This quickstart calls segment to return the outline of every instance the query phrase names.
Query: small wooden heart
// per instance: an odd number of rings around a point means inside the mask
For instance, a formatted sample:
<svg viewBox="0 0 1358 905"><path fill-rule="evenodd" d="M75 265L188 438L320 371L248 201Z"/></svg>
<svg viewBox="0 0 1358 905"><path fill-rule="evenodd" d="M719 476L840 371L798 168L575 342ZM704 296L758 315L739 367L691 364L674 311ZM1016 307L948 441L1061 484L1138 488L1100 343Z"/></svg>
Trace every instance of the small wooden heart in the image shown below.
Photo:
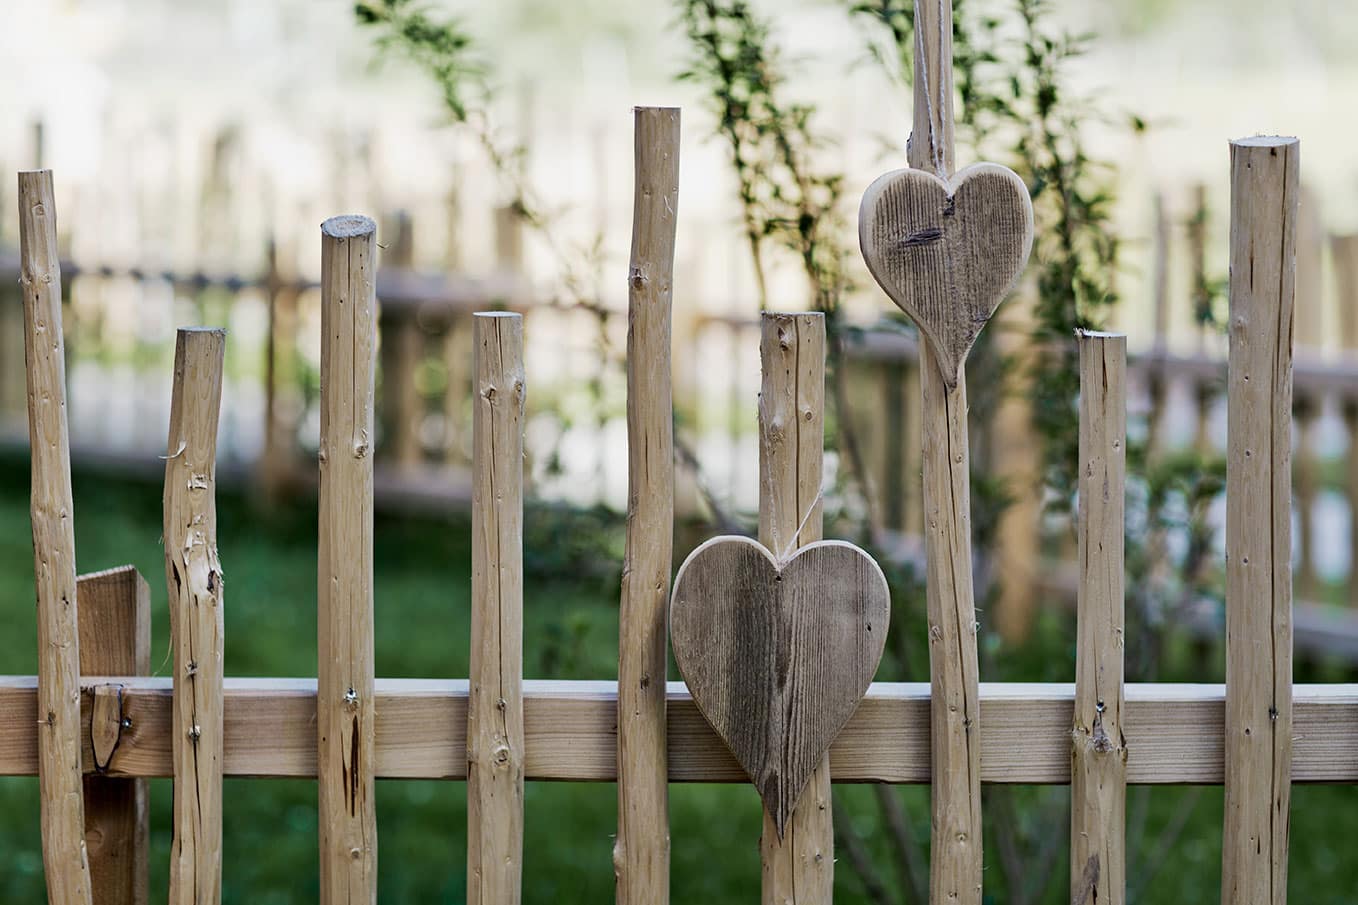
<svg viewBox="0 0 1358 905"><path fill-rule="evenodd" d="M936 353L949 386L955 385L962 365L982 328L1020 277L1032 246L1033 212L1027 189L1018 175L998 164L980 163L962 170L947 183L926 170L904 169L881 175L864 193L859 214L860 247L869 270L888 296L915 322Z"/></svg>
<svg viewBox="0 0 1358 905"><path fill-rule="evenodd" d="M812 773L867 691L883 652L890 610L889 589L881 569L866 552L846 542L824 541L806 545L781 564L761 545L746 537L733 536L710 539L687 558L676 576L670 618L675 659L697 707L730 749L757 789L780 835Z"/></svg>

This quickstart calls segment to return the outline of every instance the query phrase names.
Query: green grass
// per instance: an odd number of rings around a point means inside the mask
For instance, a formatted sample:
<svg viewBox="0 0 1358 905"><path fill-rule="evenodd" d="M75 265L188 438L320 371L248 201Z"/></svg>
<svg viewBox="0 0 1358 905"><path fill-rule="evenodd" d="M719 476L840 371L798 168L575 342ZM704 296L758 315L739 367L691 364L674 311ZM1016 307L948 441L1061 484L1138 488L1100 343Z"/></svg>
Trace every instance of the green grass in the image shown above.
<svg viewBox="0 0 1358 905"><path fill-rule="evenodd" d="M315 675L315 506L312 500L266 513L226 492L220 501L220 547L226 581L227 674L307 676ZM602 513L530 509L526 519L525 665L529 677L612 678L616 666L617 597L621 520ZM385 676L459 677L467 675L470 532L466 518L420 519L379 516L375 531L378 674ZM316 801L314 782L274 780L227 780L223 900L227 905L313 903L317 900ZM525 903L594 903L611 901L615 792L612 785L529 783L526 794ZM465 786L457 782L392 782L379 783L380 897L383 902L462 903L465 895ZM760 812L754 790L743 786L672 786L673 901L677 903L744 903L758 900ZM153 666L162 673L169 637L160 536L160 489L157 485L76 473L76 535L82 572L132 562L149 578L153 591ZM1358 835L1358 798L1353 787L1299 787L1294 791L1291 893L1298 902L1353 902L1358 873L1350 841ZM1187 828L1143 892L1141 902L1211 901L1219 897L1221 791L1166 788L1149 792L1146 838L1153 837L1182 808L1193 805ZM0 459L0 670L23 675L36 669L27 467L22 459ZM0 778L0 903L44 903L35 779ZM1068 672L1072 647L1067 627L1052 620L1029 649L997 653L1006 678L1048 678ZM900 884L871 788L838 786L836 793L894 889ZM1040 806L1058 815L1068 794L1063 788L1018 791L1019 826L1001 826L989 805L990 831L1028 836L1065 828L1063 821L1037 822ZM152 782L151 902L165 899L171 794L168 780ZM927 838L928 789L916 787L898 791L921 838ZM836 873L837 903L867 902L855 874L841 858ZM1008 902L992 839L987 842L987 901ZM1062 902L1068 866L1055 864L1042 902ZM1202 681L1220 677L1190 672L1203 666L1185 646L1176 669ZM895 630L917 631L920 617L898 602ZM1135 847L1128 877L1139 883L1147 867ZM907 677L924 679L918 662Z"/></svg>

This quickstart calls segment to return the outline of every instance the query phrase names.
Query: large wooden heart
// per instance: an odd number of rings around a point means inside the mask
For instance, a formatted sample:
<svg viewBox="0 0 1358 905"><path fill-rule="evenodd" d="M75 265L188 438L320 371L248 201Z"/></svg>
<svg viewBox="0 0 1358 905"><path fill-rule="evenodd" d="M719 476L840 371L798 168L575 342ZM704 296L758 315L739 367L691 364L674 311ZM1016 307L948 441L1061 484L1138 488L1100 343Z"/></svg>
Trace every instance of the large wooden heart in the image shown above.
<svg viewBox="0 0 1358 905"><path fill-rule="evenodd" d="M859 214L860 247L869 270L888 296L915 322L936 353L949 386L955 385L962 365L982 328L1020 277L1031 248L1033 232L1032 204L1023 181L1011 170L996 164L982 163L968 167L946 182L926 170L901 169L880 176L864 193Z"/></svg>
<svg viewBox="0 0 1358 905"><path fill-rule="evenodd" d="M805 546L781 564L762 546L749 538L734 536L711 539L691 553L676 575L670 618L674 656L697 706L756 786L780 835L812 773L867 691L883 652L890 610L889 590L883 572L867 553L848 543L827 540Z"/></svg>

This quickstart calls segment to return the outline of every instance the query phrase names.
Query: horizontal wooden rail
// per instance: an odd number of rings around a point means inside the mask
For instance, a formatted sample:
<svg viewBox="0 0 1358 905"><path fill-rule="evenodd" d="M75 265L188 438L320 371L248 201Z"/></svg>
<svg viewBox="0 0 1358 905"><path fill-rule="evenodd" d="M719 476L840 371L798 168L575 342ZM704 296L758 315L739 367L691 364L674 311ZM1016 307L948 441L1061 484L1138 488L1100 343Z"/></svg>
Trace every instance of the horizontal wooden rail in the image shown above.
<svg viewBox="0 0 1358 905"><path fill-rule="evenodd" d="M1129 684L1126 688L1125 734L1130 739L1127 782L1134 784L1220 784L1223 780L1224 685ZM526 779L611 782L616 779L616 685L612 682L524 681ZM1073 684L980 684L982 780L988 783L1064 784L1069 782ZM316 776L315 679L227 678L225 686L225 771L228 776L311 777ZM465 779L466 680L378 679L376 685L376 774L383 778ZM929 782L929 687L927 683L876 683L830 752L834 781L920 784ZM1295 686L1293 782L1304 783L1358 783L1358 684ZM130 720L109 763L110 775L170 777L171 684L169 678L83 677L83 765L92 768L89 722L93 686L113 682L123 685L123 714ZM668 684L669 777L672 782L740 782L744 779L730 754L699 715L682 683ZM37 775L36 677L0 676L0 775Z"/></svg>

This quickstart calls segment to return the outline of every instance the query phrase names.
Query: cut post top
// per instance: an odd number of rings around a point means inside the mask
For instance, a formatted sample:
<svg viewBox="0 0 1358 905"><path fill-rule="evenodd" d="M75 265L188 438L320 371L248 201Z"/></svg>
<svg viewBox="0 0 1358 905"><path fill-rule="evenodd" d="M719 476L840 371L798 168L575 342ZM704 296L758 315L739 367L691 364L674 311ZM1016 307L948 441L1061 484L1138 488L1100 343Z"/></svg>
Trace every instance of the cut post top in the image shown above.
<svg viewBox="0 0 1358 905"><path fill-rule="evenodd" d="M1230 145L1241 147L1281 147L1299 144L1299 138L1291 136L1263 135L1257 135L1244 138L1231 140Z"/></svg>
<svg viewBox="0 0 1358 905"><path fill-rule="evenodd" d="M342 239L370 235L376 233L376 225L373 219L363 215L353 214L347 214L329 218L320 225L323 235L333 238Z"/></svg>
<svg viewBox="0 0 1358 905"><path fill-rule="evenodd" d="M516 312L494 311L484 311L473 313L473 318L486 319L502 318L511 319L521 319L522 315Z"/></svg>

